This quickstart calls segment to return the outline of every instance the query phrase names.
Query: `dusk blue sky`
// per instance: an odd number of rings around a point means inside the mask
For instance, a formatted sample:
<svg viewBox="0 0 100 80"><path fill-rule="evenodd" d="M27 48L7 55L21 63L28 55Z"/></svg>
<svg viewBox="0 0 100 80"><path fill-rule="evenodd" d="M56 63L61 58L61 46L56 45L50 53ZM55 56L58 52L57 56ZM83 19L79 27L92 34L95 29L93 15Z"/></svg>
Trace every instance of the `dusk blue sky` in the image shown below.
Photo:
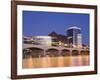
<svg viewBox="0 0 100 80"><path fill-rule="evenodd" d="M31 36L35 35L33 36L41 35L39 36L43 35L47 35L52 32L54 31L55 32L59 34L61 34L66 35L66 31L69 27L76 26L80 28L81 28L82 34L82 42L85 44L89 44L89 14L77 13L78 14L74 13L66 13L54 12L50 12L34 11L23 11L23 35L26 36Z"/></svg>

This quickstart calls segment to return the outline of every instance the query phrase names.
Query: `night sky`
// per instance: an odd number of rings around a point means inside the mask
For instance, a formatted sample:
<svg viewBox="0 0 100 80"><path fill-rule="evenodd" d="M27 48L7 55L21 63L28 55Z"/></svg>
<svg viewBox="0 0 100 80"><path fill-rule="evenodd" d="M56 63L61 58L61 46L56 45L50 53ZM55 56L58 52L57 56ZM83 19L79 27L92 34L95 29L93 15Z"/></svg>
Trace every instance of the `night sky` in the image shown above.
<svg viewBox="0 0 100 80"><path fill-rule="evenodd" d="M23 21L22 19L23 23L23 35L26 36L38 36L36 35L40 36L44 35L44 36L49 34L50 33L54 31L55 32L59 34L61 34L66 35L66 31L69 27L76 26L80 28L81 28L82 34L82 40L83 44L89 44L89 14L77 13L66 13L54 12L50 12L34 11L23 11L23 19L22 17Z"/></svg>

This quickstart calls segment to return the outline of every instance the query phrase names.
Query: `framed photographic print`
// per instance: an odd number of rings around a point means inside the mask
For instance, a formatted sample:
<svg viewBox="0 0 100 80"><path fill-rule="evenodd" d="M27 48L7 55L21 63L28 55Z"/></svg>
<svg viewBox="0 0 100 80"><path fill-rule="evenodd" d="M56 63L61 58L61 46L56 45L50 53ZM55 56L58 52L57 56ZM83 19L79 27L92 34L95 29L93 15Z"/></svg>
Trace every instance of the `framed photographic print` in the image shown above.
<svg viewBox="0 0 100 80"><path fill-rule="evenodd" d="M53 3L43 2L23 1L15 0L17 1L12 1L11 12L12 10L11 19L12 19L11 24L11 71L11 77L12 79L33 78L48 77L67 76L78 75L97 74L97 6L95 5L89 5L73 4Z"/></svg>

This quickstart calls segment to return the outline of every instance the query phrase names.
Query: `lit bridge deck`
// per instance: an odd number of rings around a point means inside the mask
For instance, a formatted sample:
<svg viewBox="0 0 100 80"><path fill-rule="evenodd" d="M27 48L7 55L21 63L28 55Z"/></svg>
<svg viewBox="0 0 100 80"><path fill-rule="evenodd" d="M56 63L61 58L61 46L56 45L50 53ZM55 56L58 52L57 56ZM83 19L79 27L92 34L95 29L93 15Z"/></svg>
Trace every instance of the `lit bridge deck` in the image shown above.
<svg viewBox="0 0 100 80"><path fill-rule="evenodd" d="M33 52L31 52L34 57L34 53L35 55L36 53L35 57L37 54L38 56L41 55L39 56L51 55L52 54L56 56L59 55L64 55L62 56L67 55L71 55L84 54L89 54L89 50L88 49L78 48L70 48L58 46L59 47L49 46L36 45L30 44L23 44L23 50L28 49L29 49Z"/></svg>

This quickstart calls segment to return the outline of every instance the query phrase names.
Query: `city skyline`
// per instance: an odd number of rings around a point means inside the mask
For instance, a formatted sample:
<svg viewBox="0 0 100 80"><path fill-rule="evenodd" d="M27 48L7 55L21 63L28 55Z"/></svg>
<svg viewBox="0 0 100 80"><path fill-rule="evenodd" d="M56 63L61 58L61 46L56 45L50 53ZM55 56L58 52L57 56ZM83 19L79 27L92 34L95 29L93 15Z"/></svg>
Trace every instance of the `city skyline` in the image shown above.
<svg viewBox="0 0 100 80"><path fill-rule="evenodd" d="M23 35L28 36L45 36L54 31L55 32L59 34L66 35L66 32L69 27L76 26L80 28L81 28L82 32L82 38L83 36L82 40L83 38L82 43L85 44L89 44L89 14L70 13L66 13L52 12L48 12L32 11L23 11Z"/></svg>

